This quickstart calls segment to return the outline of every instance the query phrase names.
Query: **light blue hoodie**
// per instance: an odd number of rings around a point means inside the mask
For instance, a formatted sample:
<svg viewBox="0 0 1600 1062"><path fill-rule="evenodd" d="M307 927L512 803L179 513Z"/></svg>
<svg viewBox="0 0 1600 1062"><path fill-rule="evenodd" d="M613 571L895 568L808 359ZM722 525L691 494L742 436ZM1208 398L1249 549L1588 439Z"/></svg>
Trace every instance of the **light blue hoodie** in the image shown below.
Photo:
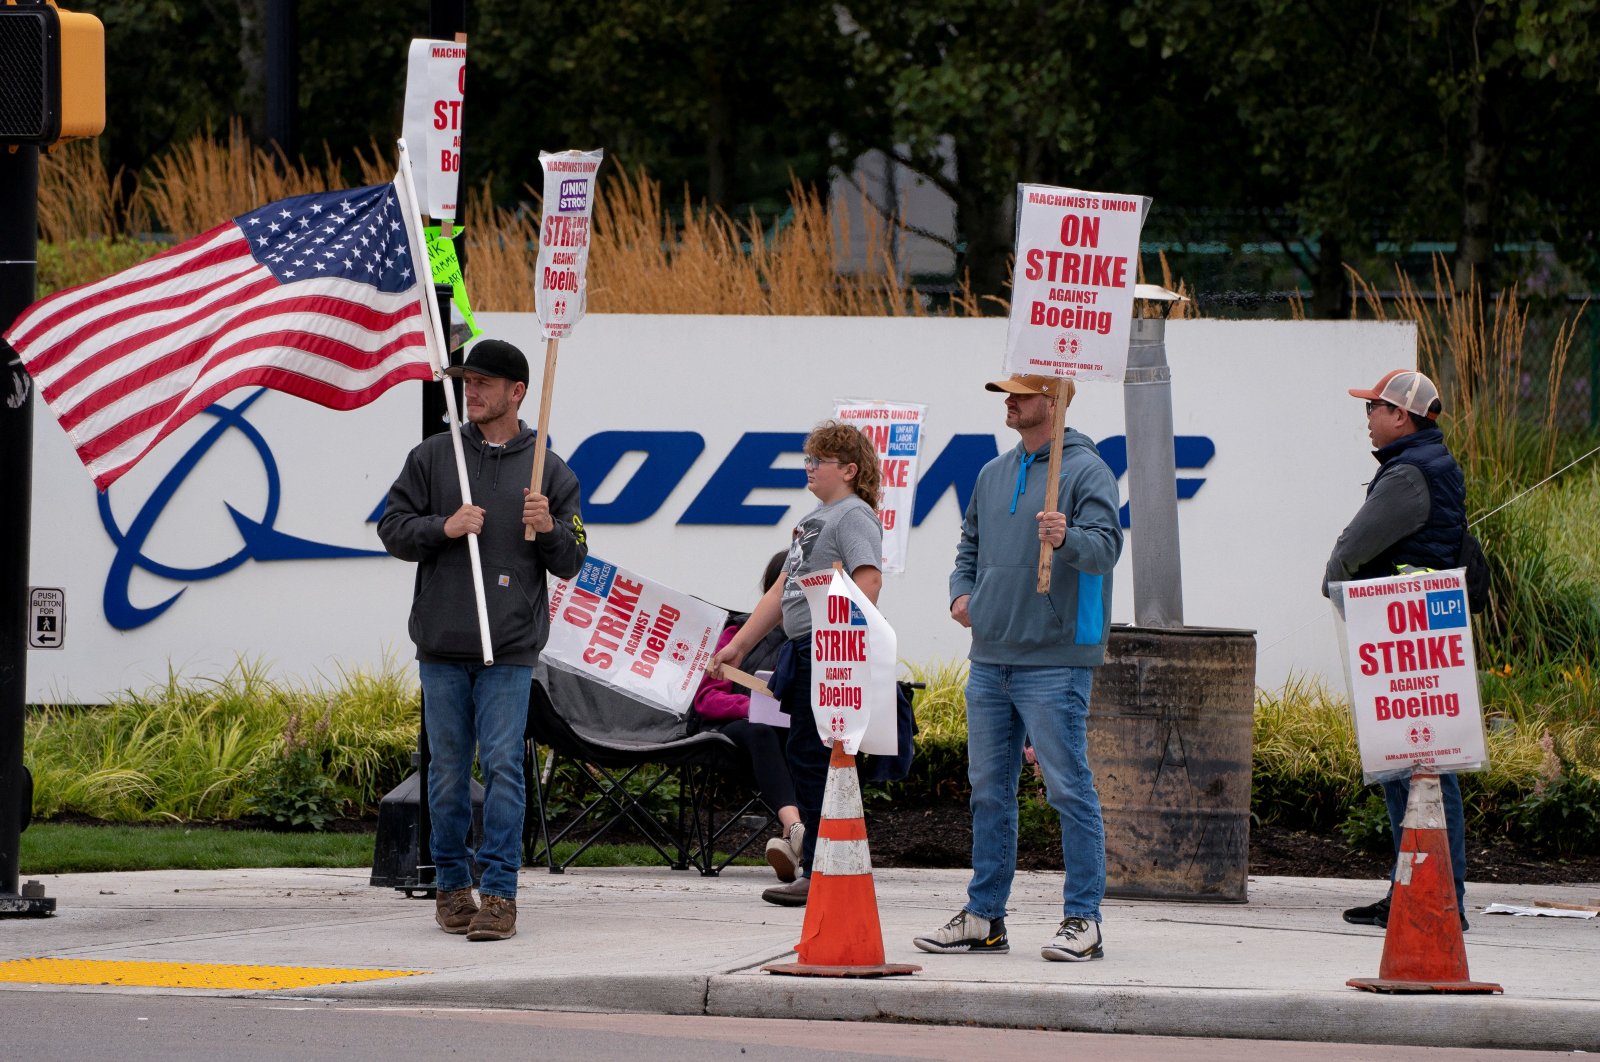
<svg viewBox="0 0 1600 1062"><path fill-rule="evenodd" d="M1049 459L1049 443L1030 455L1021 444L988 462L979 474L965 517L950 586L950 602L968 593L972 640L970 660L981 663L1029 666L1097 666L1103 663L1111 618L1112 572L1123 547L1117 483L1091 440L1080 432L1067 428L1063 442L1058 509L1069 517L1064 544L1054 552L1050 593L1036 593L1039 546L1037 513L1043 511Z"/></svg>

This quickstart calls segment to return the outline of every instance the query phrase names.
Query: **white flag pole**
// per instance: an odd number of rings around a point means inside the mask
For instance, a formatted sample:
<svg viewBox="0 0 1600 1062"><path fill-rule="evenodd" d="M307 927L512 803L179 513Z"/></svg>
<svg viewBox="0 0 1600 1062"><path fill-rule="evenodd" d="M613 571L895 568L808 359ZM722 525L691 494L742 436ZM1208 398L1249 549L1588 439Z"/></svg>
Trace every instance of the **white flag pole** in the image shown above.
<svg viewBox="0 0 1600 1062"><path fill-rule="evenodd" d="M417 269L419 294L426 322L425 334L426 344L435 374L444 390L455 461L463 504L472 504L460 431L460 423L454 390L449 379L443 376L446 346L436 300L432 288L429 260L425 246L421 246L422 224L412 180L411 164L405 140L398 140L400 177L397 185L407 217L408 240L413 266ZM478 534L468 533L467 539L483 661L487 667L494 663L482 575Z"/></svg>

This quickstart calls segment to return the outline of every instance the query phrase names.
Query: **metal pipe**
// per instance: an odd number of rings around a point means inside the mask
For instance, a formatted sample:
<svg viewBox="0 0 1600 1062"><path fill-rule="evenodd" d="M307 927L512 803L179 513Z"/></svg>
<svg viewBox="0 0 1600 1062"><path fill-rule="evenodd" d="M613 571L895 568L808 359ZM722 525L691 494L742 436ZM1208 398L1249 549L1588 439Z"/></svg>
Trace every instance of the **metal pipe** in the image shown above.
<svg viewBox="0 0 1600 1062"><path fill-rule="evenodd" d="M25 783L23 749L26 694L33 425L32 381L9 347L0 346L0 914L31 913L19 899L19 868L22 801L30 790ZM7 329L34 300L36 285L36 248L38 149L35 145L0 146L0 333Z"/></svg>
<svg viewBox="0 0 1600 1062"><path fill-rule="evenodd" d="M1175 456L1170 372L1166 359L1163 318L1137 318L1133 319L1124 389L1128 460L1130 531L1133 561L1135 622L1139 627L1178 628L1184 627L1177 508Z"/></svg>

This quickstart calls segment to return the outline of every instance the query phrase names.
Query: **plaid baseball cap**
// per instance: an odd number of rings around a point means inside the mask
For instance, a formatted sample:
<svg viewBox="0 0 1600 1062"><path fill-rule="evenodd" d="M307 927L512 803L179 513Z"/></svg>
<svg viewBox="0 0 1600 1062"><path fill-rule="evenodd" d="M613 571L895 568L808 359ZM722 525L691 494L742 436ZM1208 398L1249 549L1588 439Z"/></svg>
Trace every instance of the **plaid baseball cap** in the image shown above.
<svg viewBox="0 0 1600 1062"><path fill-rule="evenodd" d="M1352 396L1370 401L1382 401L1416 415L1436 420L1443 410L1438 389L1432 380L1420 371L1399 369L1389 372L1370 389L1350 389L1348 393Z"/></svg>
<svg viewBox="0 0 1600 1062"><path fill-rule="evenodd" d="M1051 376L1026 374L1014 374L1005 379L985 383L985 390L1017 394L1040 394L1053 398L1059 393L1064 397L1066 404L1070 405L1076 390L1075 382L1069 378L1059 378Z"/></svg>

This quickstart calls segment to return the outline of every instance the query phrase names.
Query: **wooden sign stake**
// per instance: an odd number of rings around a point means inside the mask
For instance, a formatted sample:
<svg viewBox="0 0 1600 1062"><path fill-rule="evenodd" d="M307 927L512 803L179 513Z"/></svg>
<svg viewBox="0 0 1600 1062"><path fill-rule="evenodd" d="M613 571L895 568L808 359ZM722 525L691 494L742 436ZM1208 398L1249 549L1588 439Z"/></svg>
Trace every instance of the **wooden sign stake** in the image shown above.
<svg viewBox="0 0 1600 1062"><path fill-rule="evenodd" d="M545 364L537 426L536 448L531 478L530 489L533 493L542 493L542 480L547 446L546 441L557 359L559 339L553 337L547 340ZM531 526L524 525L524 541L533 541L537 534Z"/></svg>
<svg viewBox="0 0 1600 1062"><path fill-rule="evenodd" d="M1058 395L1054 398L1051 447L1048 467L1045 499L1043 512L1051 512L1057 508L1059 497L1059 479L1067 403L1061 400L1060 393L1062 386L1058 380L1056 387ZM1054 550L1049 542L1041 540L1038 564L1036 591L1041 594L1049 593L1051 584L1053 555Z"/></svg>

